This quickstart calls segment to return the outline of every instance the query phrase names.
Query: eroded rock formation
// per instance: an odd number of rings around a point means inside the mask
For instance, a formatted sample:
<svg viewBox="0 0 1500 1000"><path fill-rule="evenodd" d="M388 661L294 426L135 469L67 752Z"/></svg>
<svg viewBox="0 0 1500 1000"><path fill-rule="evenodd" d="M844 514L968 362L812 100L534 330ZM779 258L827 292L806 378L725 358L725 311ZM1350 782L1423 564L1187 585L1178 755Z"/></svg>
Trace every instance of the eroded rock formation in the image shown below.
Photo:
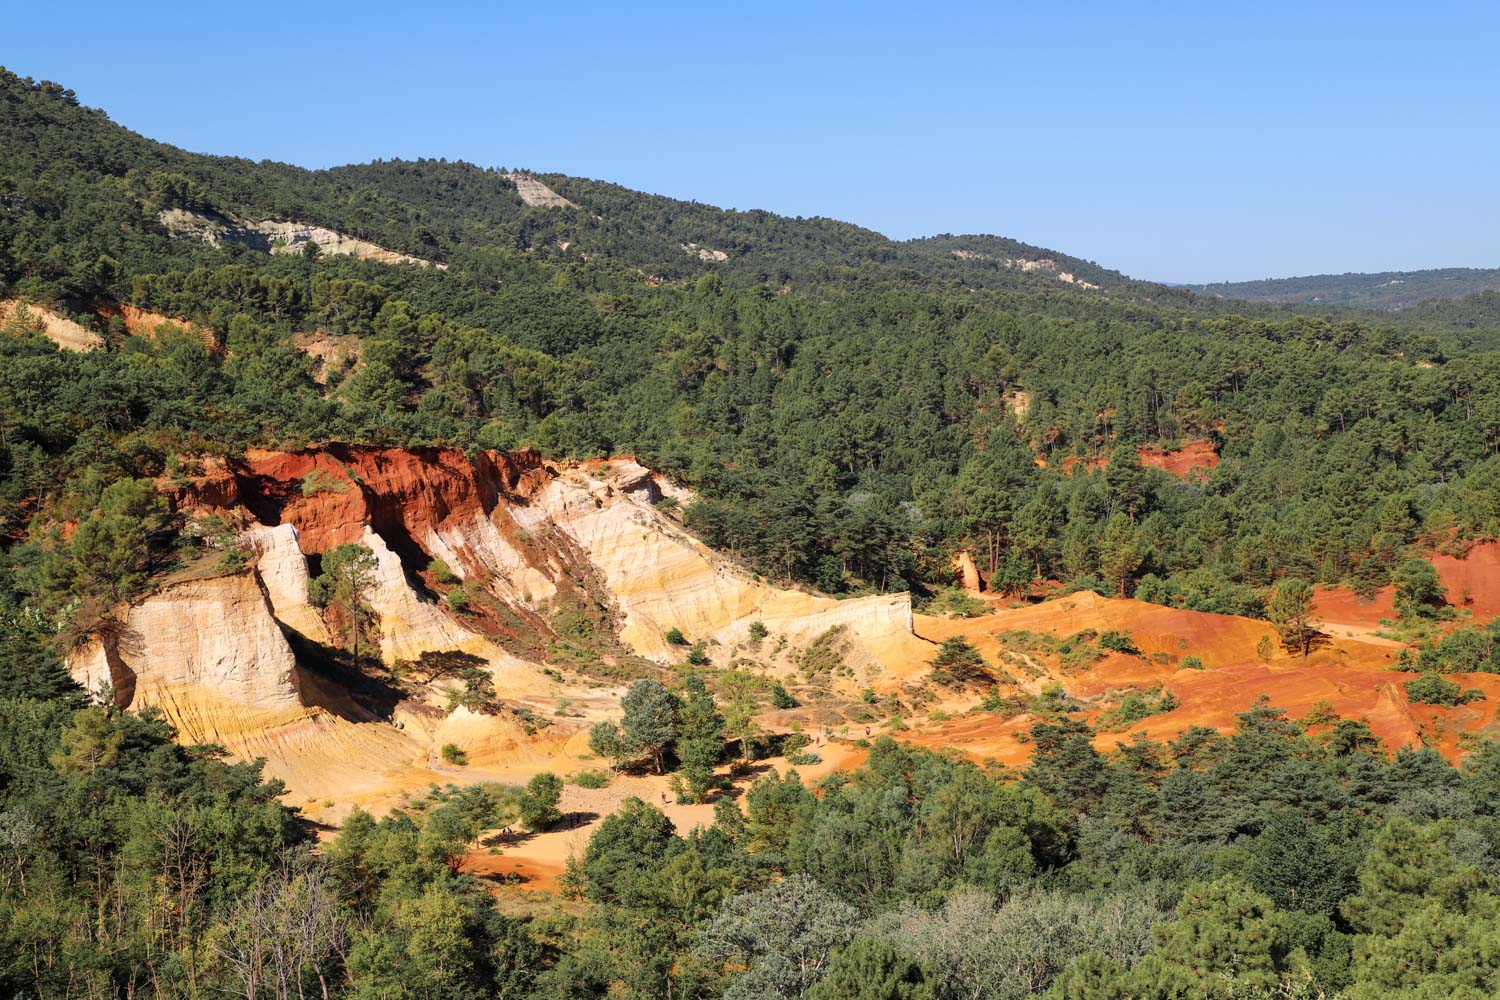
<svg viewBox="0 0 1500 1000"><path fill-rule="evenodd" d="M247 572L170 584L145 599L119 610L118 616L71 660L73 676L88 690L97 691L103 682L112 686L117 703L131 705L169 703L186 692L201 688L233 703L270 709L302 705L300 677L292 650L279 627L258 573Z"/></svg>
<svg viewBox="0 0 1500 1000"><path fill-rule="evenodd" d="M322 253L353 256L385 263L433 266L444 269L447 265L390 250L364 240L322 227L294 221L244 221L223 216L180 209L167 209L159 215L163 226L174 236L200 239L211 244L227 241L274 253L302 253L307 243L315 244Z"/></svg>

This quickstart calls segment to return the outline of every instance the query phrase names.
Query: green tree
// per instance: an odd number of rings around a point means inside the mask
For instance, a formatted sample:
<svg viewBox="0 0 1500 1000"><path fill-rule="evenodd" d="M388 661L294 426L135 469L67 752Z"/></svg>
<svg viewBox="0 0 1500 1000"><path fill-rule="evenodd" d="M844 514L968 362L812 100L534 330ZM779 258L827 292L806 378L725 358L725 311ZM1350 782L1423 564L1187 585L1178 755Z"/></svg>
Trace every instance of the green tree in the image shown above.
<svg viewBox="0 0 1500 1000"><path fill-rule="evenodd" d="M630 758L631 752L627 746L626 739L618 724L612 721L606 720L591 726L588 741L589 749L594 755L608 759L611 763L612 768L619 768Z"/></svg>
<svg viewBox="0 0 1500 1000"><path fill-rule="evenodd" d="M1404 618L1435 618L1443 605L1445 590L1433 565L1429 562L1419 559L1410 559L1400 565L1394 574L1396 590L1395 602L1398 613Z"/></svg>
<svg viewBox="0 0 1500 1000"><path fill-rule="evenodd" d="M1107 522L1099 544L1099 571L1122 598L1126 596L1130 580L1141 564L1143 557L1136 539L1135 529L1129 517L1123 513L1116 513Z"/></svg>
<svg viewBox="0 0 1500 1000"><path fill-rule="evenodd" d="M792 875L782 882L728 899L705 928L697 951L707 960L745 969L726 991L726 998L779 997L804 998L829 969L833 952L853 939L858 912L806 876Z"/></svg>
<svg viewBox="0 0 1500 1000"><path fill-rule="evenodd" d="M938 651L930 662L932 669L932 678L935 682L948 686L957 686L986 683L992 680L992 675L977 649L961 636L954 636L943 640Z"/></svg>
<svg viewBox="0 0 1500 1000"><path fill-rule="evenodd" d="M685 682L678 713L678 734L676 746L682 781L682 793L689 801L702 802L715 781L714 770L723 755L724 718L702 679L696 675L689 675Z"/></svg>
<svg viewBox="0 0 1500 1000"><path fill-rule="evenodd" d="M358 660L360 633L374 616L368 604L368 597L375 584L376 559L370 547L356 543L343 543L323 556L320 574L311 581L309 592L311 600L319 606L337 610L349 633L351 655Z"/></svg>
<svg viewBox="0 0 1500 1000"><path fill-rule="evenodd" d="M1308 656L1313 640L1318 634L1312 624L1313 602L1313 589L1307 582L1294 578L1286 578L1279 582L1273 595L1266 607L1268 619L1280 629L1284 643L1300 650L1304 659Z"/></svg>
<svg viewBox="0 0 1500 1000"><path fill-rule="evenodd" d="M521 823L528 830L538 832L556 823L562 817L557 807L563 790L563 780L552 772L540 772L530 779L518 802Z"/></svg>
<svg viewBox="0 0 1500 1000"><path fill-rule="evenodd" d="M651 679L640 679L633 684L622 699L623 718L621 724L625 747L635 756L644 756L650 759L656 774L664 773L666 755L672 748L678 736L677 710L679 704L677 698L659 682Z"/></svg>
<svg viewBox="0 0 1500 1000"><path fill-rule="evenodd" d="M71 543L72 556L85 577L115 601L123 600L144 586L147 576L156 568L158 551L170 532L171 516L166 500L148 479L125 479L111 484L103 490L97 512L80 523Z"/></svg>
<svg viewBox="0 0 1500 1000"><path fill-rule="evenodd" d="M757 734L756 715L759 710L758 694L761 684L760 678L745 671L731 670L718 677L718 688L725 698L725 733L728 737L739 740L742 760L747 761L752 758Z"/></svg>
<svg viewBox="0 0 1500 1000"><path fill-rule="evenodd" d="M867 937L858 937L834 954L826 975L806 993L808 1000L929 1000L935 995L919 963L899 951L890 943Z"/></svg>

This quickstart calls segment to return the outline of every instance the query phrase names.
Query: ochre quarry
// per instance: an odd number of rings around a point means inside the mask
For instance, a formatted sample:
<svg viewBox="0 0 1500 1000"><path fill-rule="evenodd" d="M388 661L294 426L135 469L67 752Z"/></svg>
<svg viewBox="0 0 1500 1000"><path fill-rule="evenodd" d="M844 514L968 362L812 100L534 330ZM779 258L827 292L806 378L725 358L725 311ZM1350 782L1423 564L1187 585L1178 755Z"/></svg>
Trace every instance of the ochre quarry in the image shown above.
<svg viewBox="0 0 1500 1000"><path fill-rule="evenodd" d="M1487 541L1472 545L1459 556L1449 552L1437 552L1428 557L1446 591L1445 600L1461 614L1467 611L1473 624L1485 624L1500 614L1500 541ZM1315 615L1328 630L1363 632L1379 629L1382 623L1396 618L1394 586L1380 587L1369 599L1362 598L1347 587L1319 588L1315 593L1314 604Z"/></svg>
<svg viewBox="0 0 1500 1000"><path fill-rule="evenodd" d="M904 594L841 600L767 584L697 541L657 505L666 496L689 501L691 496L628 458L549 464L536 454L332 447L293 452L252 451L237 459L204 461L196 475L162 485L188 519L215 517L235 527L250 561L244 570L171 583L119 610L69 660L75 676L93 691L106 680L120 705L160 707L188 740L217 742L239 757L265 756L269 773L286 781L295 797L379 806L433 781L515 778L540 769L568 770L587 766L587 725L617 713L622 681L546 662L545 651L570 609L601 607L619 655L640 657L640 672L681 660L687 651L665 639L674 627L701 644L719 666L754 648L758 670L791 678L800 652L824 636L836 635L848 671L830 683L846 696L928 660L932 646L913 633L910 599ZM385 704L327 665L345 630L308 596L324 555L350 541L370 548L376 566L367 596L381 659L412 682L395 703ZM450 706L436 666L454 658L488 672L504 711L483 713ZM444 605L434 559L487 603L464 615ZM443 764L436 750L449 742L463 747L471 765L462 771ZM748 630L752 621L765 624L770 638L754 645Z"/></svg>

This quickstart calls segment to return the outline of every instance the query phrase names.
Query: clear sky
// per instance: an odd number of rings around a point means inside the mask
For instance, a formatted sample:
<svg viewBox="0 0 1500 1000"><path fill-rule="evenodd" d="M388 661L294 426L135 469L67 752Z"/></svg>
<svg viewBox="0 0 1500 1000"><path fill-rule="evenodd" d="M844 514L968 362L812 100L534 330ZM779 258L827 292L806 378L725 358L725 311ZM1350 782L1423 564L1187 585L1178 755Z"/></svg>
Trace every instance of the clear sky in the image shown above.
<svg viewBox="0 0 1500 1000"><path fill-rule="evenodd" d="M638 189L732 207L841 218L902 238L946 232L996 233L1075 254L1144 278L1184 282L1448 266L1500 266L1500 3L1387 2L1009 3L586 3L148 3L10 0L0 18L0 62L18 74L60 81L131 129L193 150L278 159L312 167L393 157L441 156L607 179Z"/></svg>

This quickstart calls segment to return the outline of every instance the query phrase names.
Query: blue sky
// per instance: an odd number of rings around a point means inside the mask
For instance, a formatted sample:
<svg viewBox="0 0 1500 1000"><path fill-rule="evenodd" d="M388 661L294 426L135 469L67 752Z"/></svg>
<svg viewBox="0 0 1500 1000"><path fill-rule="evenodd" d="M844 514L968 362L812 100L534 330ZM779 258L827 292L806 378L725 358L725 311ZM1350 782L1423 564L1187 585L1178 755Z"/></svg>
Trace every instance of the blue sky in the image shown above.
<svg viewBox="0 0 1500 1000"><path fill-rule="evenodd" d="M1451 266L1500 266L1500 3L904 3L378 3L132 4L21 0L6 6L0 62L19 74L60 81L138 132L198 151L280 159L312 167L393 157L440 156L608 179L635 188L732 207L841 218L901 238L945 232L993 232L1075 254L1144 278L1193 281Z"/></svg>

